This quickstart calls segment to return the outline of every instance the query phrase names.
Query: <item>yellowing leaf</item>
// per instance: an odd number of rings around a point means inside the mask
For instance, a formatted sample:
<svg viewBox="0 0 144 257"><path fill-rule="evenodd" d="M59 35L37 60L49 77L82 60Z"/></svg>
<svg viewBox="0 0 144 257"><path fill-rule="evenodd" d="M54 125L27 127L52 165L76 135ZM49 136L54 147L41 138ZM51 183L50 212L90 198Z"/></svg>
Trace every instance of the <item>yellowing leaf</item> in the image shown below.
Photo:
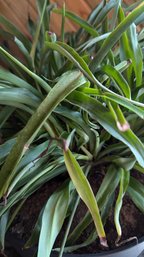
<svg viewBox="0 0 144 257"><path fill-rule="evenodd" d="M69 149L65 149L67 150L64 150L64 158L67 169L73 183L79 195L84 202L87 206L93 218L96 228L98 234L102 245L107 246L107 243L105 233L101 219L98 206L94 195L89 183L82 170L71 151Z"/></svg>

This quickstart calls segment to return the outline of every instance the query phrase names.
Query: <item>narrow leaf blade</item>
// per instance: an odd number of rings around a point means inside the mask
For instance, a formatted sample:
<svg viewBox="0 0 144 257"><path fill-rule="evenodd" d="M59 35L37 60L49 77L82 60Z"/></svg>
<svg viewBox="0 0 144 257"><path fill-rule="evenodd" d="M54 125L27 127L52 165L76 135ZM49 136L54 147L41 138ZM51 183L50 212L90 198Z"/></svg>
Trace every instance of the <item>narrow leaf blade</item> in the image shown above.
<svg viewBox="0 0 144 257"><path fill-rule="evenodd" d="M95 198L89 183L84 174L81 168L73 155L69 149L65 149L67 150L64 150L64 158L67 169L70 176L74 185L80 196L87 206L93 218L96 228L98 234L100 239L101 244L105 246L107 245L105 233L101 219L98 206Z"/></svg>
<svg viewBox="0 0 144 257"><path fill-rule="evenodd" d="M69 202L69 194L70 190L69 188L69 184L63 188L59 191L55 192L49 199L44 209L42 217L42 223L39 241L38 248L38 257L49 257L51 253L52 248L56 238L63 224L66 214Z"/></svg>

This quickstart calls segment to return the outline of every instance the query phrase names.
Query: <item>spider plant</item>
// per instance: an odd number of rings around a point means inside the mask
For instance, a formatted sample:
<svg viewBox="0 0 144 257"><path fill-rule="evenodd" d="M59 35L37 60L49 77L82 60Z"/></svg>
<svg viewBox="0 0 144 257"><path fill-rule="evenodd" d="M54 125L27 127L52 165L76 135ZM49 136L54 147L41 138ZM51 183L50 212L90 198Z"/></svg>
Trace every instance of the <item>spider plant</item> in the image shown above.
<svg viewBox="0 0 144 257"><path fill-rule="evenodd" d="M104 227L110 210L114 205L114 222L118 237L116 244L120 240L122 233L120 221L120 214L124 196L128 195L139 209L144 213L144 188L141 182L132 176L131 171L135 169L142 174L144 170L144 143L143 120L144 116L143 91L143 59L144 31L137 32L137 28L143 21L144 4L142 0L131 6L125 6L121 0L108 2L104 0L95 8L86 21L80 17L66 10L64 5L61 11L46 0L42 1L37 0L39 18L37 26L30 20L29 24L32 38L28 39L12 24L4 17L0 15L0 21L4 28L0 30L4 43L0 48L0 54L2 61L6 63L7 69L0 67L0 124L1 134L0 157L0 195L1 199L0 212L0 242L1 252L4 252L5 233L10 227L15 217L27 198L44 184L54 178L59 179L60 174L68 172L69 176L47 201L40 214L31 236L24 247L30 247L38 242L37 257L49 257L55 241L61 229L66 217L69 218L61 248L55 248L59 253L59 257L66 251L72 251L88 245L98 238L103 246L107 247L107 241ZM102 165L105 165L105 173L102 182L95 196L86 176ZM71 233L69 233L80 198L81 198L89 209L80 222ZM49 31L51 11L62 15L61 35L57 37L55 33ZM81 27L76 33L65 33L65 18L69 18ZM95 228L85 242L78 245L77 241L83 232L94 221ZM17 58L11 54L11 42L16 45L17 49L21 54L22 59Z"/></svg>

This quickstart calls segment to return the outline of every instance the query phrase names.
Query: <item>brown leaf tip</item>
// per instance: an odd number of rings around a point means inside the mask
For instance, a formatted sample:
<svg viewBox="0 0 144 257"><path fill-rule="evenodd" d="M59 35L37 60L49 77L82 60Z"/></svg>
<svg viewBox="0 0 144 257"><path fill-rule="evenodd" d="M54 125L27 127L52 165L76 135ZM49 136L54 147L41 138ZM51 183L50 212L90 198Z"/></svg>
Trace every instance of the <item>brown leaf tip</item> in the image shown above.
<svg viewBox="0 0 144 257"><path fill-rule="evenodd" d="M118 246L119 246L119 242L121 238L121 236L118 236L115 242L115 245Z"/></svg>
<svg viewBox="0 0 144 257"><path fill-rule="evenodd" d="M67 141L65 140L63 140L63 148L64 152L67 152L69 148L67 147L69 147Z"/></svg>
<svg viewBox="0 0 144 257"><path fill-rule="evenodd" d="M121 237L118 237L118 238L115 243L117 247L119 247L128 243L132 241L136 241L136 244L138 244L138 240L137 237L133 236L135 237L131 237L127 239L120 242L119 241Z"/></svg>
<svg viewBox="0 0 144 257"><path fill-rule="evenodd" d="M105 237L101 237L100 239L100 243L104 248L108 248L107 239Z"/></svg>

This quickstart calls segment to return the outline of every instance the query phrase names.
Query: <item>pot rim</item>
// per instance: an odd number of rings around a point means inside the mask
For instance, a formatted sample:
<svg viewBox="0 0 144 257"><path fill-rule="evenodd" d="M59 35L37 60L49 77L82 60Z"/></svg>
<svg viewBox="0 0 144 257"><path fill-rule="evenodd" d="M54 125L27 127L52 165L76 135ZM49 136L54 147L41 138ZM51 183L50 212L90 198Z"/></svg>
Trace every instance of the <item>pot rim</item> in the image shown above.
<svg viewBox="0 0 144 257"><path fill-rule="evenodd" d="M104 251L95 253L64 253L63 256L66 257L77 257L81 256L81 257L85 256L85 257L89 256L93 257L106 256L112 254L118 253L122 253L123 251L130 250L135 247L140 245L142 243L144 244L144 236L143 236L138 239L137 244L135 241L130 243L128 243L115 249L111 250ZM8 233L6 237L7 238L6 241L8 241L11 246L16 250L17 250L17 248L21 249L22 252L27 254L30 251L34 251L37 249L34 247L32 247L26 250L22 249L23 244L24 246L24 242L23 240L18 238L16 233ZM58 253L54 251L53 250L51 256L54 257L56 257ZM143 247L144 250L144 245Z"/></svg>
<svg viewBox="0 0 144 257"><path fill-rule="evenodd" d="M134 241L130 243L128 243L115 249L111 250L104 251L95 253L81 253L79 254L75 253L77 254L71 253L64 253L63 256L66 257L66 256L71 257L69 256L73 257L77 257L81 256L81 257L85 256L86 257L86 256L97 257L111 255L109 254L121 253L127 250L131 250L131 248L133 248L141 244L142 242L144 245L144 236L140 237L137 241L137 242ZM51 256L55 257L55 253ZM143 249L144 251L144 247L143 245Z"/></svg>

